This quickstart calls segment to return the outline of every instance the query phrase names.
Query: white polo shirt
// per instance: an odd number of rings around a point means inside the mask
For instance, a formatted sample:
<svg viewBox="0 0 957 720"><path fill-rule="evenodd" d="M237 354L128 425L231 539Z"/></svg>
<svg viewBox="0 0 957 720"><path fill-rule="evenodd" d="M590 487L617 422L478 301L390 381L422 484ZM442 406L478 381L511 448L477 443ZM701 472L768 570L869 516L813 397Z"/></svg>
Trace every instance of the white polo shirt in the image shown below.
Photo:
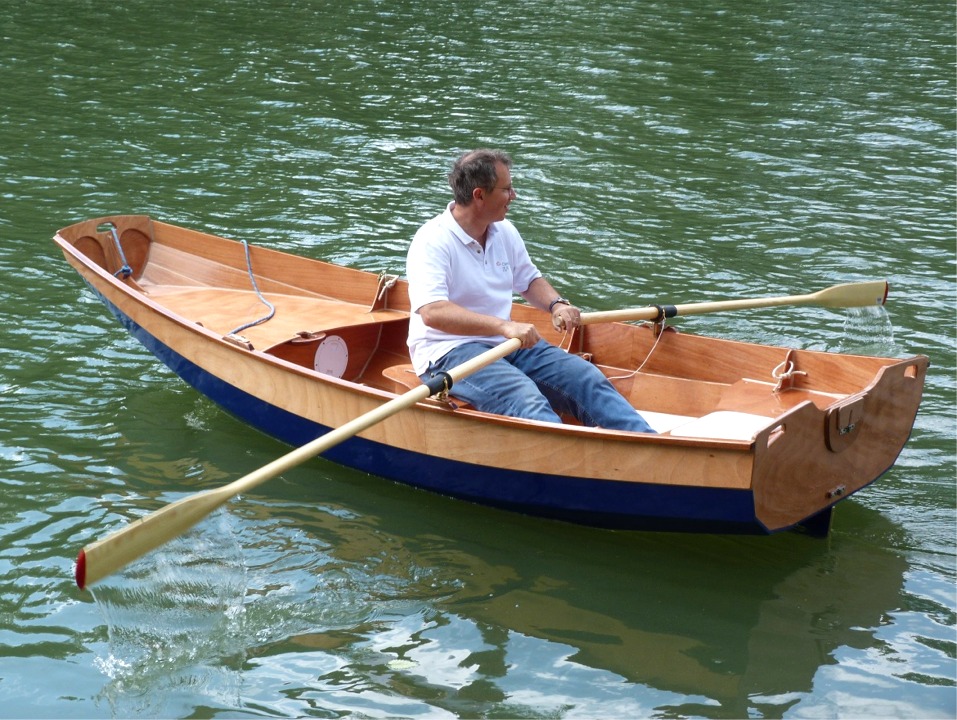
<svg viewBox="0 0 957 720"><path fill-rule="evenodd" d="M509 319L514 295L526 291L533 280L542 275L530 259L521 236L512 223L506 220L489 225L485 249L461 228L451 213L454 203L450 203L444 212L424 224L415 235L408 251L406 271L412 310L408 343L415 372L420 375L426 371L430 362L437 360L464 341L478 341L493 346L505 341L503 336L467 336L450 334L426 326L418 312L421 307L433 302L446 300L478 313Z"/></svg>

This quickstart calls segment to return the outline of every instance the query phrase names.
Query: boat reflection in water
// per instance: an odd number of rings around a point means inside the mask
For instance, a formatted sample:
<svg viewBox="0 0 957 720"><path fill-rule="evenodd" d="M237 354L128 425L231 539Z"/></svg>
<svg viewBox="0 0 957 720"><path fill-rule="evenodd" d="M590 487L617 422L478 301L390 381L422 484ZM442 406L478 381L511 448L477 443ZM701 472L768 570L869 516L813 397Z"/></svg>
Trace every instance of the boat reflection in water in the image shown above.
<svg viewBox="0 0 957 720"><path fill-rule="evenodd" d="M661 693L658 710L712 716L744 717L759 704L780 712L810 690L816 673L840 647L870 647L873 633L901 603L905 559L860 538L888 524L881 515L855 504L841 515L842 525L827 542L791 533L770 538L607 532L521 518L504 526L491 513L475 508L464 516L441 498L422 503L422 494L397 488L387 494L391 513L349 522L327 517L318 533L331 538L330 551L344 567L368 567L370 557L393 569L365 588L369 614L364 623L330 632L299 633L249 650L256 665L287 666L289 653L330 652L366 666L378 664L385 693L397 690L453 710L469 702L517 703L512 693L526 675L572 678L580 676L617 686L621 681ZM348 664L318 678L300 677L307 687L335 688L370 671L349 670ZM553 696L536 702L575 705L598 690L572 682ZM407 610L431 592L445 595L424 603L412 621ZM523 650L530 640L545 642L550 649ZM391 619L392 602L403 608L402 620ZM357 500L381 505L366 489ZM300 518L322 515L299 509Z"/></svg>

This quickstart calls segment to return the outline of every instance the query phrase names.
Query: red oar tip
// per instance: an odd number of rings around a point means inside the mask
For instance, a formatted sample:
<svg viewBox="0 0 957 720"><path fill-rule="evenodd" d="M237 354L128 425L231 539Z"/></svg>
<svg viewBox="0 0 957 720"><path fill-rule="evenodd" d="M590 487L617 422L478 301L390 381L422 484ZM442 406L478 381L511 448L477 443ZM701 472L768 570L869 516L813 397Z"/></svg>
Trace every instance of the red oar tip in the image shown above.
<svg viewBox="0 0 957 720"><path fill-rule="evenodd" d="M78 555L76 564L75 577L77 585L81 590L85 590L86 574L86 564L85 551L81 550Z"/></svg>
<svg viewBox="0 0 957 720"><path fill-rule="evenodd" d="M886 304L886 302L889 292L889 283L885 281L885 288L883 297L881 303L882 306Z"/></svg>

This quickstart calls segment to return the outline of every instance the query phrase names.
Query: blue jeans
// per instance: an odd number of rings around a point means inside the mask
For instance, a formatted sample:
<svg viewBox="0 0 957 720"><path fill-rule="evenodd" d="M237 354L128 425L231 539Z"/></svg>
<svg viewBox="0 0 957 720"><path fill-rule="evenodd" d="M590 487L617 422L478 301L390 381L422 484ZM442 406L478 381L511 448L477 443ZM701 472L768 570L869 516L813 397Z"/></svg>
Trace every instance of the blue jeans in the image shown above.
<svg viewBox="0 0 957 720"><path fill-rule="evenodd" d="M521 349L454 383L451 394L482 411L561 424L560 413L567 413L578 419L583 425L640 432L655 432L596 366L576 355L568 353L542 340L530 349ZM458 346L430 366L423 378L427 380L430 372L451 369L489 349L487 344L469 342Z"/></svg>

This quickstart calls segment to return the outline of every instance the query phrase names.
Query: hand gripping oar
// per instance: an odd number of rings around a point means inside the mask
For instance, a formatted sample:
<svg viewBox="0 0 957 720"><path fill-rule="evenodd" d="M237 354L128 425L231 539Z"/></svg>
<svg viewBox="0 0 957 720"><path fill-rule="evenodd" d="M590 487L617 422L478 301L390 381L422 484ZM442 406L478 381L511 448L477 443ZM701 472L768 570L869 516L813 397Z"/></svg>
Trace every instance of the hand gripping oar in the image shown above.
<svg viewBox="0 0 957 720"><path fill-rule="evenodd" d="M519 339L510 339L435 378L431 381L401 395L225 486L184 497L137 520L104 538L84 547L78 555L75 575L77 584L82 589L117 571L136 559L185 532L236 495L243 493L327 450L426 398L450 387L454 382L467 376L518 349L522 345Z"/></svg>
<svg viewBox="0 0 957 720"><path fill-rule="evenodd" d="M881 306L885 303L889 287L885 280L840 284L811 294L697 303L691 304L658 306L585 313L581 313L581 324L622 321L648 320L659 321L663 319L679 316L788 305L815 305L823 307L838 308L872 306Z"/></svg>

